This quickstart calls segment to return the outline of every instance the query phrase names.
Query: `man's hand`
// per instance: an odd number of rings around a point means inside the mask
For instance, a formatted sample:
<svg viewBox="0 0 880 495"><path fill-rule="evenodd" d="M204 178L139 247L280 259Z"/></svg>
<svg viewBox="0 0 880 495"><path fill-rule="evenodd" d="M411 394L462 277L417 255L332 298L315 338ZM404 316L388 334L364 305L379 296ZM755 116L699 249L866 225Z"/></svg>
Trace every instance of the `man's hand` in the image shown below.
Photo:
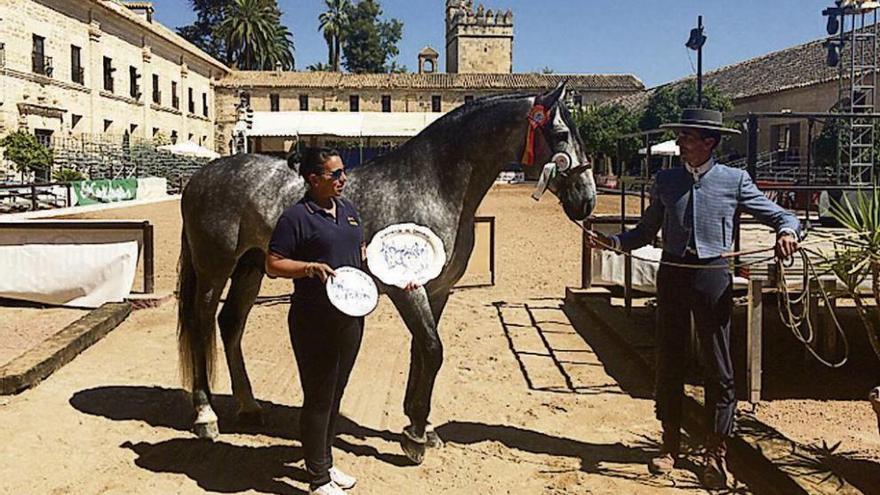
<svg viewBox="0 0 880 495"><path fill-rule="evenodd" d="M599 232L587 230L585 231L587 244L592 248L597 249L604 249L613 246L611 239L607 236Z"/></svg>
<svg viewBox="0 0 880 495"><path fill-rule="evenodd" d="M779 236L778 236L775 248L776 257L779 259L786 259L792 256L798 249L798 241L796 236L787 232Z"/></svg>

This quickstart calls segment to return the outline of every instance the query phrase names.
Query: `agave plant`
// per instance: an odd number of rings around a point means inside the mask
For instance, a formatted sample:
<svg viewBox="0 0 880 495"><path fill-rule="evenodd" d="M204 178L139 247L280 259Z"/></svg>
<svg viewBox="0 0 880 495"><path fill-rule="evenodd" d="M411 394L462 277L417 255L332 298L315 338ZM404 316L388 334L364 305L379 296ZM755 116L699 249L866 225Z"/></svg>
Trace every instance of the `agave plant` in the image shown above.
<svg viewBox="0 0 880 495"><path fill-rule="evenodd" d="M832 254L826 255L824 264L844 285L848 294L854 300L860 317L865 326L874 352L880 359L880 189L875 183L869 195L859 190L853 203L845 193L841 202L832 202L829 213L835 220L848 229L851 235L838 241L836 248ZM859 286L867 279L869 274L872 278L871 289L876 305L872 308L865 305L858 291Z"/></svg>

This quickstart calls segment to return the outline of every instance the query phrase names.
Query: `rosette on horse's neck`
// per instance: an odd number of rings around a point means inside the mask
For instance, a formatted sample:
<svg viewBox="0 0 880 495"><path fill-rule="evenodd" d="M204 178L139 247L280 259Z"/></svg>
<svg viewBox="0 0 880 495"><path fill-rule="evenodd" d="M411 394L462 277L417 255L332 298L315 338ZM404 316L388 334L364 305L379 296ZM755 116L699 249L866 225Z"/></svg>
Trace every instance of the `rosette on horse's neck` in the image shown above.
<svg viewBox="0 0 880 495"><path fill-rule="evenodd" d="M545 128L550 119L550 112L536 97L536 102L530 111L527 118L529 124L524 151L521 159L521 163L526 166L530 166L534 165L537 141L537 135L536 130Z"/></svg>

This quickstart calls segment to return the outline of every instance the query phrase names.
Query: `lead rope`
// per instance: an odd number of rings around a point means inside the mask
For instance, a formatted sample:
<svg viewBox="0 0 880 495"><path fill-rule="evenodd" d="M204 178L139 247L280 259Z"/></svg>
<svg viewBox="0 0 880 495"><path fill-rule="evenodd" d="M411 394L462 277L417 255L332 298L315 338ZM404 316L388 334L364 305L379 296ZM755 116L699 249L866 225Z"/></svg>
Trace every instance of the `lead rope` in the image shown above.
<svg viewBox="0 0 880 495"><path fill-rule="evenodd" d="M862 232L853 232L799 243L797 254L801 256L803 262L802 271L802 292L796 296L791 295L785 281L785 263L774 255L745 262L726 265L713 265L709 266L674 262L644 258L603 243L598 243L605 249L641 261L682 268L697 269L720 269L729 270L767 262L776 259L777 275L777 289L781 295L777 307L782 323L788 327L796 339L804 345L811 355L828 368L839 368L847 362L850 348L849 343L830 301L829 297L822 284L816 284L834 324L835 330L842 339L844 346L844 356L839 362L831 362L818 355L811 345L816 335L810 317L810 307L813 297L809 288L810 275L818 281L819 277L814 265L807 253L818 254L804 247L813 244L832 241L862 235ZM773 251L774 247L721 254L722 258L728 259L744 255ZM572 220L573 223L586 232L591 232L584 225ZM803 306L799 315L792 308L799 304ZM800 329L805 323L807 336ZM793 264L793 256L790 260L789 267Z"/></svg>
<svg viewBox="0 0 880 495"><path fill-rule="evenodd" d="M811 355L821 363L830 368L840 368L847 362L849 355L849 343L831 303L830 299L822 284L817 283L818 294L824 300L826 308L831 317L834 324L834 330L841 338L844 348L843 356L840 361L831 362L823 358L813 349L812 344L818 332L815 331L810 314L813 298L817 296L810 290L809 283L811 279L818 281L819 276L811 259L808 255L809 249L799 249L798 253L801 257L803 262L802 275L802 292L798 296L792 297L785 281L785 264L777 259L777 269L779 273L777 280L777 289L782 296L777 308L781 320L791 331L795 338L802 343ZM802 309L800 314L795 314L793 306L801 303ZM802 331L801 327L806 327L806 337Z"/></svg>

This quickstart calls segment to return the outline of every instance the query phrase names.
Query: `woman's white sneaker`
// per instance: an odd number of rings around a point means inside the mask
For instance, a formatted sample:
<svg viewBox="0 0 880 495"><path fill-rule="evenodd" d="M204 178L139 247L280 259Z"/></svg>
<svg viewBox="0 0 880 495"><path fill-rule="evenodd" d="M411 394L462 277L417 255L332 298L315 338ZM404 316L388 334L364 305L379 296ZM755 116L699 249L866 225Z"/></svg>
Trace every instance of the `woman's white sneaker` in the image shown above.
<svg viewBox="0 0 880 495"><path fill-rule="evenodd" d="M355 486L357 479L347 474L332 466L329 470L329 474L332 481L334 483L340 488L345 490L353 488Z"/></svg>
<svg viewBox="0 0 880 495"><path fill-rule="evenodd" d="M310 491L310 495L343 495L344 493L340 487L332 481Z"/></svg>

